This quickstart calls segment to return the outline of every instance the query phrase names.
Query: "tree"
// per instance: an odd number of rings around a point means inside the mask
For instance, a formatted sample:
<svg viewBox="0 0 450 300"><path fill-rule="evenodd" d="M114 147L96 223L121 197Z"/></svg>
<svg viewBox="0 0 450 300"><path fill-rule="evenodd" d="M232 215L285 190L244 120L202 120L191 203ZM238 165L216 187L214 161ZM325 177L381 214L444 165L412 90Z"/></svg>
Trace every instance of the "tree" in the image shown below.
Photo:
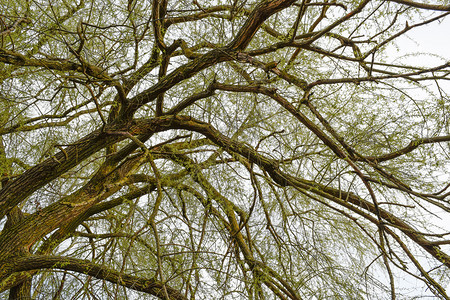
<svg viewBox="0 0 450 300"><path fill-rule="evenodd" d="M0 164L2 184L0 192L0 295L6 299L208 299L390 299L427 295L449 299L445 287L450 283L449 228L444 224L449 217L448 165L450 135L448 81L450 77L450 58L436 58L431 66L418 53L415 60L394 59L396 40L431 23L441 22L450 12L448 1L432 4L407 0L375 1L364 0L322 1L301 0L207 1L65 1L1 1L0 89Z"/></svg>

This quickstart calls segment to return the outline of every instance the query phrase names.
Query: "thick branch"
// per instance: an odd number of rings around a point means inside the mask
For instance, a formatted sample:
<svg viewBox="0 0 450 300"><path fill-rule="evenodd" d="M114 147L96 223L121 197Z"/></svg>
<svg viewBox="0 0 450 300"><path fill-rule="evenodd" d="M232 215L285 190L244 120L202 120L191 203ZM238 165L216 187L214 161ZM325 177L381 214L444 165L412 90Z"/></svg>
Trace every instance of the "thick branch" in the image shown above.
<svg viewBox="0 0 450 300"><path fill-rule="evenodd" d="M227 48L235 50L244 50L248 45L258 30L267 18L280 11L285 8L289 7L296 0L264 0L259 3L250 14L245 23L230 44L228 44Z"/></svg>
<svg viewBox="0 0 450 300"><path fill-rule="evenodd" d="M129 288L138 291L147 293L155 296L161 299L164 299L163 289L167 289L170 299L176 299L183 300L187 298L176 289L171 287L164 283L156 281L154 278L145 278L121 273L115 270L102 265L99 265L87 260L76 259L67 257L53 256L44 256L35 255L14 259L13 261L3 265L0 274L0 279L4 280L10 275L16 272L26 271L40 269L58 269L76 272L87 275Z"/></svg>
<svg viewBox="0 0 450 300"><path fill-rule="evenodd" d="M70 61L61 59L32 59L25 56L17 52L12 51L5 49L0 48L0 62L13 65L19 66L40 67L54 70L63 71L76 71L81 73L85 73L89 75L99 79L109 81L113 81L103 70L98 67L94 65L86 64L85 65L74 63Z"/></svg>
<svg viewBox="0 0 450 300"><path fill-rule="evenodd" d="M145 90L129 100L129 105L122 110L120 116L122 118L131 118L135 111L139 109L143 105L153 101L161 94L165 92L177 84L193 76L199 72L211 66L221 62L233 60L235 56L232 51L224 48L218 48L220 49L215 49L201 56L178 68L160 80L158 83L146 90Z"/></svg>
<svg viewBox="0 0 450 300"><path fill-rule="evenodd" d="M133 135L139 132L155 132L168 129L168 117L163 117L147 120L118 124L113 123L107 126L103 130L97 130L72 144L50 158L28 170L14 180L9 182L5 187L0 190L0 219L10 210L34 192L77 165L98 151L108 146L126 138L125 136L108 134L104 132L125 131Z"/></svg>

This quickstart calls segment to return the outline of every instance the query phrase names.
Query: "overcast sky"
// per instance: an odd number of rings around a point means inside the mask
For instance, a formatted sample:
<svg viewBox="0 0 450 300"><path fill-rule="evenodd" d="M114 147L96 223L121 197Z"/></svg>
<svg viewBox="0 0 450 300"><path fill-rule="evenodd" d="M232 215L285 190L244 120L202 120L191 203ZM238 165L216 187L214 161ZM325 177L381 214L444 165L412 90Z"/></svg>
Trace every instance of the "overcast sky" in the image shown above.
<svg viewBox="0 0 450 300"><path fill-rule="evenodd" d="M400 51L399 56L410 53L415 52L431 53L439 55L443 57L443 60L434 59L430 56L421 55L419 64L423 63L428 66L428 61L434 65L441 64L450 61L450 16L446 16L442 22L434 22L425 26L413 29L405 36L400 37L397 41L400 47ZM412 63L418 64L418 57L410 57ZM426 58L426 63L422 60Z"/></svg>

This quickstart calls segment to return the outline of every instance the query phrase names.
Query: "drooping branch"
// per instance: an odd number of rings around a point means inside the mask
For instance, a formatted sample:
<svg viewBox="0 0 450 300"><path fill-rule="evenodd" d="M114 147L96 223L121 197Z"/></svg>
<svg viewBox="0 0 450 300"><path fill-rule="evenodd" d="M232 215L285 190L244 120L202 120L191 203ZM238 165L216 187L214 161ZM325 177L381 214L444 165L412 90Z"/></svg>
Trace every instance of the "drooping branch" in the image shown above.
<svg viewBox="0 0 450 300"><path fill-rule="evenodd" d="M342 158L346 156L346 153L324 132L315 124L308 118L284 98L277 93L276 89L263 87L264 86L256 86L228 85L217 83L213 85L215 89L238 92L247 92L260 93L268 96L275 100L275 101L289 112L293 116L297 119L319 138L322 142L334 152L338 157Z"/></svg>
<svg viewBox="0 0 450 300"><path fill-rule="evenodd" d="M138 291L153 295L161 299L164 299L163 289L167 290L170 299L183 300L187 299L180 291L162 282L157 281L153 278L147 278L125 274L119 272L106 266L100 265L87 260L77 259L68 257L37 255L32 255L26 257L18 258L3 265L0 271L0 281L17 272L34 270L39 269L57 269L71 271L91 276L98 279L101 279Z"/></svg>
<svg viewBox="0 0 450 300"><path fill-rule="evenodd" d="M352 193L347 192L304 179L294 177L281 171L276 161L263 156L253 149L245 145L222 134L211 125L186 116L175 116L171 125L177 128L195 131L200 133L207 137L213 142L223 148L227 151L238 154L256 164L268 173L275 182L282 186L292 186L307 190L334 201L339 200L339 204L347 206L351 203L353 205L374 214L378 214L387 225L391 224L396 228L400 230L439 261L450 267L450 256L445 253L434 243L428 240L422 235L400 218L387 211L380 208L377 210L374 204Z"/></svg>

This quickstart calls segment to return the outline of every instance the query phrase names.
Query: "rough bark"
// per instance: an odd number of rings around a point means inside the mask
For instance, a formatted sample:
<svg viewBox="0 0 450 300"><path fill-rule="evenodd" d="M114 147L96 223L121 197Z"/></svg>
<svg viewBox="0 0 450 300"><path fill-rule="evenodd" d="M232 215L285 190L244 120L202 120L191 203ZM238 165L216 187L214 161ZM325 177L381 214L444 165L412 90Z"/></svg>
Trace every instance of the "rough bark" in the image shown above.
<svg viewBox="0 0 450 300"><path fill-rule="evenodd" d="M70 271L92 276L99 279L103 279L115 284L119 284L128 288L153 295L161 299L165 299L163 290L166 289L170 299L183 300L188 299L177 290L170 287L169 285L159 282L153 278L146 278L137 276L133 276L121 273L105 266L95 264L87 260L76 259L67 257L30 255L26 257L18 258L11 262L4 264L0 273L0 281L17 272L41 269L58 269Z"/></svg>

